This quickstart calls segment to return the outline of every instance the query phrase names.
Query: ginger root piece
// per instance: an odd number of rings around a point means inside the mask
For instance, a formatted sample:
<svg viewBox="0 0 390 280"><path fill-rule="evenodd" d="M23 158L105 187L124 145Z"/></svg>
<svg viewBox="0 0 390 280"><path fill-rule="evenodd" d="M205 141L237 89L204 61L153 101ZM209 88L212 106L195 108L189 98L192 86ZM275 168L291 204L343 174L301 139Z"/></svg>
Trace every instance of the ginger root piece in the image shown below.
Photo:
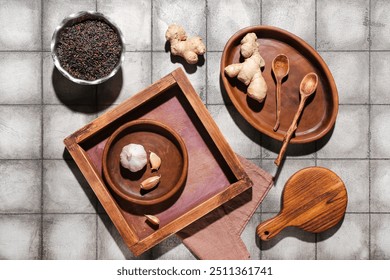
<svg viewBox="0 0 390 280"><path fill-rule="evenodd" d="M262 75L260 68L265 65L265 61L261 56L258 49L257 37L255 33L248 33L241 41L241 54L246 60L242 63L232 64L226 67L225 68L225 72L230 78L236 77L247 86L248 86L247 91L248 96L260 102L261 102L265 99L267 91L267 86L265 81Z"/></svg>
<svg viewBox="0 0 390 280"><path fill-rule="evenodd" d="M188 38L184 29L184 28L176 24L171 24L168 28L165 35L166 40L170 42L171 52L173 55L177 55L183 57L187 63L192 64L196 64L198 61L198 55L202 55L206 52L206 48L202 40L199 36L191 37L193 38Z"/></svg>

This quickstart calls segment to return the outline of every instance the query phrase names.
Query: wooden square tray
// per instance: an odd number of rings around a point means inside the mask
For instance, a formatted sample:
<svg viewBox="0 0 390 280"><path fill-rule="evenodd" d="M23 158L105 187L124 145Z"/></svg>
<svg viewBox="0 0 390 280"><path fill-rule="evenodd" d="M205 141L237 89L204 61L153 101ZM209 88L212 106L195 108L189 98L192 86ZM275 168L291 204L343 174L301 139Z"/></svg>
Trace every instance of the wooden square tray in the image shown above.
<svg viewBox="0 0 390 280"><path fill-rule="evenodd" d="M177 232L252 186L252 183L242 166L193 88L183 71L179 68L173 72L75 132L64 140L65 145L129 248L136 255L140 255L169 236ZM188 176L184 186L179 194L163 204L155 206L146 206L134 205L121 199L113 193L105 181L102 172L102 155L105 144L109 136L120 126L135 119L152 119L157 120L173 128L183 139L187 147L189 158ZM160 228L154 229L145 222L144 214L153 214L160 219Z"/></svg>

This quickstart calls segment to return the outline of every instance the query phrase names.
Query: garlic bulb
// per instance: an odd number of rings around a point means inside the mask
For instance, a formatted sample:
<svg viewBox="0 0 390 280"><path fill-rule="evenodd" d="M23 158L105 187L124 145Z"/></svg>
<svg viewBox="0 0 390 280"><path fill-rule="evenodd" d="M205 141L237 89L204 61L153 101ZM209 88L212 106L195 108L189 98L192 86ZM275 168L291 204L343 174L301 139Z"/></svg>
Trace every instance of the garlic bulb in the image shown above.
<svg viewBox="0 0 390 280"><path fill-rule="evenodd" d="M128 169L133 172L136 172L141 170L147 163L147 154L143 146L138 144L131 144L124 146L120 155L120 160L121 164L124 168Z"/></svg>

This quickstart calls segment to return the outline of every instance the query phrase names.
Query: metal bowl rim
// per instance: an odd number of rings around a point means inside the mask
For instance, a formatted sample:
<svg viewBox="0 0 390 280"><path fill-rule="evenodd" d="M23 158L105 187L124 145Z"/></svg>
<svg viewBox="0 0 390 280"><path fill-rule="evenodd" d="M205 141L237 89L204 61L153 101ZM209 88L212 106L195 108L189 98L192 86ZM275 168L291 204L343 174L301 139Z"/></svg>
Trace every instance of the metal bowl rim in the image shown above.
<svg viewBox="0 0 390 280"><path fill-rule="evenodd" d="M123 34L119 28L114 22L111 18L99 12L91 11L79 11L81 12L74 13L64 18L61 22L56 28L52 36L51 45L51 55L55 65L61 74L70 80L78 84L85 85L96 85L104 82L112 77L116 74L124 60L125 52L125 42ZM100 17L104 19L112 26L119 36L122 48L120 58L117 64L110 74L104 77L91 81L84 80L76 78L71 75L61 66L55 49L57 44L58 33L62 30L69 21L76 19L85 15L90 15Z"/></svg>

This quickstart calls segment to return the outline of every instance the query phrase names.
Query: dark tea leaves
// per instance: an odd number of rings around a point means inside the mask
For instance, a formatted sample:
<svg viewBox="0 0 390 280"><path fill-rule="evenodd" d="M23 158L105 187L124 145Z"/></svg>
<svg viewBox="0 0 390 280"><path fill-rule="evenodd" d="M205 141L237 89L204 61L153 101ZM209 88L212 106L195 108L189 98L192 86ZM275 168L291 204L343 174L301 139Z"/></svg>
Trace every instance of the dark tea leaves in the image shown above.
<svg viewBox="0 0 390 280"><path fill-rule="evenodd" d="M97 20L88 20L73 25L69 27L64 28L59 37L59 42L57 46L57 53L61 66L72 76L79 79L91 81L104 77L110 74L117 64L120 58L122 49L121 48L120 39L118 35L107 23Z"/></svg>

